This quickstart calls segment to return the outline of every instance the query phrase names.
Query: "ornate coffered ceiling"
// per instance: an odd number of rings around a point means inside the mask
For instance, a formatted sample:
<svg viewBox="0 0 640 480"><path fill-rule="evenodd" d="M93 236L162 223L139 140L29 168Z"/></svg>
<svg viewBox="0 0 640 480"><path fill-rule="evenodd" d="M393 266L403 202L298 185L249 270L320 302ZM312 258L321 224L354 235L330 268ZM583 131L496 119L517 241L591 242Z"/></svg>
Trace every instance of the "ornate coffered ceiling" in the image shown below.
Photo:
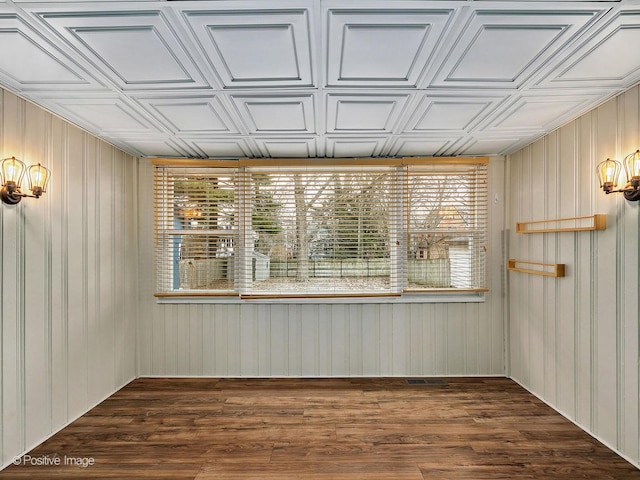
<svg viewBox="0 0 640 480"><path fill-rule="evenodd" d="M136 156L236 158L241 157L329 157L506 154L532 141L640 81L640 1L566 1L258 0L29 2L0 0L0 84Z"/></svg>

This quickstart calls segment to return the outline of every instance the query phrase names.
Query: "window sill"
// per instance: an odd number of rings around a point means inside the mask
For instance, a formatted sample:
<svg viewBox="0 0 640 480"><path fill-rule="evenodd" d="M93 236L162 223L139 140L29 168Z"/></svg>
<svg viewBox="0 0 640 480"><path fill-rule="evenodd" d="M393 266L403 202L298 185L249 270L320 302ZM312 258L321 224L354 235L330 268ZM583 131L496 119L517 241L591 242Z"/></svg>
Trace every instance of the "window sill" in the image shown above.
<svg viewBox="0 0 640 480"><path fill-rule="evenodd" d="M403 294L363 295L334 295L302 296L265 296L253 295L249 297L243 297L236 295L181 294L177 295L165 294L156 296L157 304L294 304L383 304L406 303L480 303L485 301L486 290L449 291L440 290L432 292L407 292Z"/></svg>

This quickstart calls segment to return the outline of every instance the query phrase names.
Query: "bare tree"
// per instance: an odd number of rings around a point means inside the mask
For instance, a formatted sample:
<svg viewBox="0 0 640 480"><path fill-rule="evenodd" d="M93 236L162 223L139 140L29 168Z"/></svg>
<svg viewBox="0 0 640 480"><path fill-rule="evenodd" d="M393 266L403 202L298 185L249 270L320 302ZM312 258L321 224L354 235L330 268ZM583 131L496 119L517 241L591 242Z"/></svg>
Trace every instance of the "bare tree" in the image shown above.
<svg viewBox="0 0 640 480"><path fill-rule="evenodd" d="M446 258L448 254L448 242L455 233L447 234L446 224L453 226L457 220L465 222L469 213L463 199L467 196L463 193L468 189L464 176L438 175L432 175L410 184L409 227L410 232L414 232L412 248L416 257L425 259ZM420 183L429 181L429 188L425 188Z"/></svg>

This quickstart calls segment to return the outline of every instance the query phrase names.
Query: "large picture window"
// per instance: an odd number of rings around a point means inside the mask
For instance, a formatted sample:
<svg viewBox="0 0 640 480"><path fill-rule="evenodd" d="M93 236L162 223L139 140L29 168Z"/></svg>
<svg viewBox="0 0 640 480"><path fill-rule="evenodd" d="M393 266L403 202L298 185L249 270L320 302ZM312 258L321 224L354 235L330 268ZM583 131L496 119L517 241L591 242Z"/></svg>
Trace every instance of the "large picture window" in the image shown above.
<svg viewBox="0 0 640 480"><path fill-rule="evenodd" d="M258 161L228 162L218 168L191 165L156 165L155 179L157 295L232 295L244 298L330 296L398 296L409 293L480 291L486 290L485 267L487 228L487 159L458 159L410 162L406 160L330 165L313 166L313 162L285 162L280 166L265 166Z"/></svg>

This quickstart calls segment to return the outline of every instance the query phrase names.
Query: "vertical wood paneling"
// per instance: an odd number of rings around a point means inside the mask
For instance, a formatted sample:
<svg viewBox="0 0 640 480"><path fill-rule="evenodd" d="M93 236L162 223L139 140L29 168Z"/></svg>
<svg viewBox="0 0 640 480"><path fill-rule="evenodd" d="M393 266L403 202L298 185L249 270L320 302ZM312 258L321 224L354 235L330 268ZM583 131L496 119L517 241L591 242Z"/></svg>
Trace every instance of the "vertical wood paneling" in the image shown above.
<svg viewBox="0 0 640 480"><path fill-rule="evenodd" d="M134 193L138 161L8 92L0 89L0 158L14 155L29 163L41 162L51 169L52 177L47 194L38 200L26 199L16 206L0 205L0 356L2 373L0 384L0 461L2 466L34 446L135 377L135 321L137 310L137 239L135 194L115 196L126 182Z"/></svg>
<svg viewBox="0 0 640 480"><path fill-rule="evenodd" d="M613 227L592 236L594 238L595 258L594 283L597 287L594 295L595 305L594 317L595 375L594 382L596 390L594 412L596 416L595 432L604 438L617 438L617 428L618 405L617 401L619 364L617 340L619 316L619 309L616 293L619 287L618 276L619 269L611 267L617 247L618 233L624 221L618 214L618 203L622 208L624 200L618 195L593 195L594 208L605 213L612 219L619 218ZM597 128L594 133L596 140L596 161L590 165L593 172L598 159L609 157L621 158L618 154L618 126L617 101L611 101L596 109ZM619 257L614 262L621 264Z"/></svg>
<svg viewBox="0 0 640 480"><path fill-rule="evenodd" d="M181 328L177 318L170 318L172 332L175 332L175 346L174 346L176 354L175 359L175 375L184 375L191 370L190 369L191 358L192 352L190 348L190 328ZM185 312L184 316L181 318L181 322L191 326L194 315L194 306L190 306ZM185 351L190 354L181 356L177 355L177 351Z"/></svg>
<svg viewBox="0 0 640 480"><path fill-rule="evenodd" d="M2 409L3 465L10 451L23 449L25 444L24 431L23 388L25 375L22 352L24 347L23 330L24 313L21 308L22 304L20 284L23 280L20 265L20 237L23 228L22 215L24 205L20 204L9 208L3 208L2 223L2 334ZM16 97L4 92L2 108L3 148L19 149L21 135L18 128L20 116L20 104Z"/></svg>
<svg viewBox="0 0 640 480"><path fill-rule="evenodd" d="M362 375L367 376L373 376L380 375L381 370L380 353L380 311L379 304L366 304L362 306L362 329L360 333L363 345L362 350Z"/></svg>
<svg viewBox="0 0 640 480"><path fill-rule="evenodd" d="M544 285L545 290L543 295L545 300L543 305L544 313L544 321L543 325L544 337L543 341L545 354L543 358L544 365L543 372L544 391L547 398L557 403L557 378L555 366L558 361L557 338L558 321L557 317L558 301L557 295L558 283L550 278L545 278ZM544 213L544 218L559 218L557 205L558 189L558 132L554 132L546 137L544 159L545 159L544 178L548 183L542 194L545 200ZM544 235L542 251L544 263L564 263L564 259L560 256L556 257L560 235Z"/></svg>
<svg viewBox="0 0 640 480"><path fill-rule="evenodd" d="M155 373L154 364L157 360L153 354L154 350L155 340L158 336L157 332L160 312L155 302L149 302L145 305L146 310L144 315L141 308L136 324L137 347L136 352L136 373L144 370L148 376ZM154 255L144 254L142 248L149 248L154 245L151 241L146 244L141 243L139 247L138 264L136 283L138 287L140 299L151 298L155 287L154 276ZM137 199L153 198L153 171L150 162L140 161L138 166L135 190L137 194ZM137 213L135 221L139 231L148 233L153 231L154 214L142 214L138 201L136 201ZM210 355L205 355L205 371L210 371L213 360ZM214 332L214 325L202 325L206 332ZM205 333L204 338L214 338ZM213 318L211 322L217 322L219 318ZM152 321L156 322L154 330ZM220 350L216 348L216 352Z"/></svg>
<svg viewBox="0 0 640 480"><path fill-rule="evenodd" d="M104 240L100 234L102 218L101 199L101 168L103 163L96 139L92 137L84 137L84 206L82 223L84 260L83 265L83 298L84 302L82 317L85 341L85 362L87 362L87 373L86 402L90 404L94 398L97 402L100 389L100 380L92 376L92 372L102 371L101 353L101 341L102 335L100 318L103 301L100 295L101 279L103 266L100 261L101 251L104 247ZM104 291L107 298L110 292Z"/></svg>
<svg viewBox="0 0 640 480"><path fill-rule="evenodd" d="M331 343L332 347L331 368L331 376L348 376L350 371L349 356L349 347L350 339L349 335L348 306L340 304L331 306L330 316L331 322Z"/></svg>
<svg viewBox="0 0 640 480"><path fill-rule="evenodd" d="M221 347L227 345L220 341L217 331L217 325L220 321L219 315L209 321L204 320L207 314L206 306L203 305L200 313L201 319L200 332L201 330L200 344L197 348L201 351L202 367L202 375L206 375L213 376L213 371L216 364L216 359L214 353L218 351L218 344ZM218 364L221 370L226 370L226 365Z"/></svg>
<svg viewBox="0 0 640 480"><path fill-rule="evenodd" d="M66 250L68 254L67 275L67 300L68 304L67 313L67 368L75 366L73 375L69 375L69 393L67 405L67 416L71 418L76 417L82 414L84 406L88 404L87 397L88 368L86 328L87 308L87 283L85 273L85 265L88 255L88 251L85 247L86 239L85 227L86 223L86 181L84 177L85 164L84 135L78 130L72 129L68 130L69 139L69 169L67 173L68 179L67 185L70 190L73 185L73 193L67 196L67 220L68 230Z"/></svg>
<svg viewBox="0 0 640 480"><path fill-rule="evenodd" d="M423 347L424 343L423 330L423 322L419 311L417 310L415 305L410 304L407 307L409 319L410 354L410 365L409 374L417 376L422 375L423 357Z"/></svg>
<svg viewBox="0 0 640 480"><path fill-rule="evenodd" d="M411 341L410 321L406 313L408 310L409 305L403 304L393 305L393 314L392 318L393 322L392 328L393 350L392 358L394 375L401 375L405 372L410 372L411 352L411 348L407 348Z"/></svg>
<svg viewBox="0 0 640 480"><path fill-rule="evenodd" d="M422 343L422 360L421 375L433 375L440 371L437 365L438 359L438 343L437 336L435 335L437 323L443 321L438 319L437 311L438 305L432 305L428 316L423 314ZM417 305L412 305L415 311L414 315L420 320L421 308Z"/></svg>
<svg viewBox="0 0 640 480"><path fill-rule="evenodd" d="M529 383L538 391L544 391L544 367L545 357L548 352L545 348L544 309L546 302L545 277L537 276L524 276L528 282L528 290L542 292L541 301L529 298L528 319L527 323L529 340L528 345L528 357L526 361L528 368ZM537 205L536 210L529 216L533 220L540 220L545 213L545 206L547 201L545 192L546 158L546 138L538 141L531 145L530 152L530 185L528 205ZM534 261L544 261L545 257L544 250L543 237L538 235L529 235L528 251L526 257Z"/></svg>
<svg viewBox="0 0 640 480"><path fill-rule="evenodd" d="M51 228L51 241L50 245L52 260L51 278L68 278L68 261L69 253L66 248L68 232L68 222L66 192L68 166L67 143L67 124L56 117L52 117L51 146L47 159L47 163L52 172L58 172L56 176L51 178L47 194L50 199L48 203ZM52 401L51 428L55 425L63 425L67 420L68 368L67 353L68 327L68 299L66 282L50 282L51 294L51 394Z"/></svg>
<svg viewBox="0 0 640 480"><path fill-rule="evenodd" d="M272 348L271 341L271 307L263 309L254 309L256 317L252 327L253 334L251 338L252 342L255 346L255 354L253 360L258 376L265 376L272 370L271 361L271 352ZM276 341L281 340L276 338Z"/></svg>
<svg viewBox="0 0 640 480"><path fill-rule="evenodd" d="M328 356L323 354L320 339L320 313L321 307L317 305L310 306L306 305L295 305L290 307L288 314L288 329L290 338L290 342L295 338L295 348L290 349L290 364L297 366L291 371L291 375L317 376L321 375L321 370L328 371L330 367L327 362ZM300 322L296 320L303 317L308 320L304 322Z"/></svg>
<svg viewBox="0 0 640 480"><path fill-rule="evenodd" d="M567 264L567 277L538 279L519 274L509 275L509 296L510 366L511 376L591 433L636 463L640 463L639 427L638 298L638 226L639 205L624 200L620 194L606 195L598 188L595 177L595 165L608 157L620 159L640 147L640 95L638 86L509 157L509 196L514 199L507 212L509 228L538 214L542 200L547 219L607 213L607 231L510 236L509 257ZM529 349L525 356L518 350L522 345Z"/></svg>
<svg viewBox="0 0 640 480"><path fill-rule="evenodd" d="M465 375L466 352L465 348L467 342L465 325L468 320L464 314L465 310L465 305L460 303L447 304L447 320L442 322L446 335L446 346L447 370L454 375Z"/></svg>
<svg viewBox="0 0 640 480"><path fill-rule="evenodd" d="M258 309L258 305L241 305L240 328L240 371L242 376L255 376L259 374L258 360L259 348L260 343L264 344L264 340L259 338L259 326L258 317L259 311L265 311L265 308Z"/></svg>
<svg viewBox="0 0 640 480"><path fill-rule="evenodd" d="M204 375L203 360L203 353L205 346L203 340L204 336L203 327L203 305L194 305L190 311L190 324L187 333L189 336L189 344L188 348L190 353L188 371L192 372L196 375Z"/></svg>
<svg viewBox="0 0 640 480"><path fill-rule="evenodd" d="M434 328L432 334L434 338L434 366L435 368L433 374L437 372L448 371L447 360L447 325L445 320L449 318L448 305L446 304L438 304L433 306L434 310L434 319L435 317Z"/></svg>
<svg viewBox="0 0 640 480"><path fill-rule="evenodd" d="M508 228L505 224L505 208L507 196L505 190L507 166L503 158L494 158L489 165L489 202L491 206L489 210L489 242L488 261L489 283L491 291L499 294L492 297L487 308L476 307L479 324L478 349L478 357L476 362L477 374L502 371L506 373L505 357L508 344L506 321L505 301L506 291L506 244L508 240L506 233Z"/></svg>
<svg viewBox="0 0 640 480"><path fill-rule="evenodd" d="M576 414L576 329L575 281L577 273L575 266L576 251L575 247L577 234L557 235L558 257L571 266L567 273L567 278L572 278L570 282L556 282L559 295L557 300L558 320L558 336L557 341L559 354L555 366L558 386L557 403L559 409L575 419ZM559 174L558 183L561 187L558 196L558 218L569 218L577 216L576 197L576 177L578 158L576 147L577 129L576 124L572 123L559 130Z"/></svg>
<svg viewBox="0 0 640 480"><path fill-rule="evenodd" d="M383 304L379 306L380 314L380 374L383 376L393 376L393 305L387 304Z"/></svg>
<svg viewBox="0 0 640 480"><path fill-rule="evenodd" d="M466 319L465 344L465 363L464 370L466 375L475 374L475 375L479 374L479 342L480 336L478 320L478 310L475 305L465 305L465 312L464 316Z"/></svg>
<svg viewBox="0 0 640 480"><path fill-rule="evenodd" d="M518 378L528 379L529 338L527 321L529 315L528 311L529 305L529 277L522 275L510 275L510 289L512 296L516 296L520 300L517 302L510 302L509 318L514 320L510 322L510 332L509 345L511 353L510 368L510 374ZM511 210L516 212L517 218L523 221L532 221L531 212L526 211L526 206L530 204L530 198L525 188L518 188L510 192ZM518 185L523 185L530 173L530 157L528 151L523 151L512 157L518 160L510 162L511 178L517 179ZM509 257L519 259L518 255L523 255L529 259L528 235L515 235L515 224L511 222L507 224L510 232L510 248Z"/></svg>
<svg viewBox="0 0 640 480"><path fill-rule="evenodd" d="M640 266L639 250L633 242L628 242L624 239L638 237L640 233L640 205L624 205L624 227L619 233L620 276L621 282L620 315L618 336L621 391L619 408L621 429L618 433L621 451L632 458L640 459L640 411L637 407L640 396L640 371L636 367L640 354L638 350L639 324L638 320L640 289L638 264ZM620 110L620 144L623 152L630 152L640 147L640 89L634 88L625 93L619 100Z"/></svg>
<svg viewBox="0 0 640 480"><path fill-rule="evenodd" d="M362 308L362 304L347 305L346 328L348 332L348 340L347 344L348 358L347 368L350 375L363 376L363 347L364 349L362 334L363 325Z"/></svg>
<svg viewBox="0 0 640 480"><path fill-rule="evenodd" d="M593 235L575 235L577 244L576 249L575 270L577 283L576 287L577 348L577 380L576 417L579 423L592 428L594 411L591 407L595 390L593 370L594 366L593 336L594 318L594 293L592 289L593 261ZM581 161L577 166L576 175L577 197L577 215L588 215L592 209L590 189L586 186L593 185L588 166L592 164L591 159L595 157L593 150L593 113L589 113L578 120L578 154Z"/></svg>
<svg viewBox="0 0 640 480"><path fill-rule="evenodd" d="M176 305L171 305L164 312L164 341L161 348L164 348L164 361L163 370L169 376L177 376L179 363L179 346L180 337L179 333L181 324L188 323L188 309L183 309L179 319Z"/></svg>
<svg viewBox="0 0 640 480"><path fill-rule="evenodd" d="M269 310L270 316L268 337L269 341L266 345L269 349L269 367L264 371L258 372L262 375L268 375L285 376L289 375L289 358L288 351L289 347L288 328L288 320L285 309L286 305L272 305ZM260 365L265 365L261 360Z"/></svg>
<svg viewBox="0 0 640 480"><path fill-rule="evenodd" d="M49 431L50 403L50 388L41 389L48 384L49 360L48 313L50 306L48 300L48 280L50 273L46 256L46 247L51 239L46 236L46 202L24 202L23 206L25 233L22 239L24 247L23 259L24 276L22 284L24 303L24 370L25 374L24 397L24 412L25 438L43 438ZM45 158L45 146L43 142L47 135L46 123L48 115L42 110L31 104L23 104L24 121L29 121L29 126L22 134L25 144L30 146L24 160L31 163L40 158Z"/></svg>
<svg viewBox="0 0 640 480"><path fill-rule="evenodd" d="M284 336L287 343L287 356L286 361L289 374L294 377L300 377L302 374L302 364L300 360L302 357L302 331L300 323L295 321L283 314L283 318L285 322L284 327ZM320 361L327 369L327 352L320 349L318 355L325 354ZM320 344L326 344L326 331L325 334L320 336L318 340ZM295 315L298 316L300 315L298 310Z"/></svg>
<svg viewBox="0 0 640 480"><path fill-rule="evenodd" d="M229 358L228 369L228 376L241 376L243 371L242 368L242 329L241 331L242 323L238 320L242 318L242 306L238 305L231 306L228 306L228 315L226 319L226 337L225 339L229 350L228 360Z"/></svg>
<svg viewBox="0 0 640 480"><path fill-rule="evenodd" d="M319 336L318 347L319 351L317 372L319 376L332 376L332 370L333 348L332 340L331 305L318 305L316 312L319 329ZM292 317L292 321L299 322L302 316Z"/></svg>

